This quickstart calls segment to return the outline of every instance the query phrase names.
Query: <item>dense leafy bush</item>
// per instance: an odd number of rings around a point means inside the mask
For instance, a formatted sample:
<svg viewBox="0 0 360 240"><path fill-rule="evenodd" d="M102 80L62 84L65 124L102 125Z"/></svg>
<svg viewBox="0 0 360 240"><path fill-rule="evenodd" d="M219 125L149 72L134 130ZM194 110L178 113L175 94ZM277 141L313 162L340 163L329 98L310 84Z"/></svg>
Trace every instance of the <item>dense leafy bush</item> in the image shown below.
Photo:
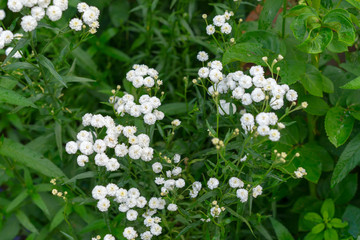
<svg viewBox="0 0 360 240"><path fill-rule="evenodd" d="M357 192L360 155L360 89L358 35L360 4L352 0L339 0L286 1L282 0L248 1L157 0L117 1L29 0L10 0L0 2L2 27L0 34L1 61L0 92L1 135L0 144L0 239L226 239L358 239L360 235L360 198Z"/></svg>

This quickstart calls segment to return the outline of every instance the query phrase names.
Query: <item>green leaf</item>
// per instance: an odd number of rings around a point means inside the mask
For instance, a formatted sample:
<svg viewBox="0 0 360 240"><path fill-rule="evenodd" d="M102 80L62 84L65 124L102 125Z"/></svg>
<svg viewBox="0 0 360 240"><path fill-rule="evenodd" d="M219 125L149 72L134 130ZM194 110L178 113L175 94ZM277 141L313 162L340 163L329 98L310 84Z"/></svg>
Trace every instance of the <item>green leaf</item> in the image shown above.
<svg viewBox="0 0 360 240"><path fill-rule="evenodd" d="M359 235L360 235L360 227L359 229L360 223L360 208L357 207L352 205L348 205L346 208L342 218L343 220L348 222L349 225L348 232L350 234L355 238Z"/></svg>
<svg viewBox="0 0 360 240"><path fill-rule="evenodd" d="M313 115L322 116L326 114L329 109L329 106L322 98L310 95L306 95L299 98L301 102L305 102L304 101L308 102L308 107L303 110Z"/></svg>
<svg viewBox="0 0 360 240"><path fill-rule="evenodd" d="M28 193L26 188L25 190L24 190L19 194L17 196L11 203L7 206L6 211L8 213L14 210L15 209L17 209L20 204L28 197Z"/></svg>
<svg viewBox="0 0 360 240"><path fill-rule="evenodd" d="M60 208L53 218L52 218L49 229L51 231L56 228L59 224L61 224L62 221L64 221L64 212L65 206L61 207L63 208Z"/></svg>
<svg viewBox="0 0 360 240"><path fill-rule="evenodd" d="M311 94L315 96L322 97L323 95L322 90L323 92L323 80L321 72L315 67L313 65L309 64L307 64L306 67L306 72L304 73L304 77L300 80L305 89Z"/></svg>
<svg viewBox="0 0 360 240"><path fill-rule="evenodd" d="M350 136L354 123L355 119L349 114L347 110L343 108L338 106L339 107L334 107L329 110L326 115L325 122L325 129L328 137L331 143L336 147L338 147L345 143L349 136Z"/></svg>
<svg viewBox="0 0 360 240"><path fill-rule="evenodd" d="M59 82L66 87L68 87L62 78L55 69L55 68L52 62L47 58L43 55L39 54L37 58L37 59L40 65L47 69L54 78L55 79Z"/></svg>
<svg viewBox="0 0 360 240"><path fill-rule="evenodd" d="M321 212L324 217L324 212L327 212L328 216L330 219L334 217L335 210L335 206L333 200L331 199L326 199L323 203L321 208Z"/></svg>
<svg viewBox="0 0 360 240"><path fill-rule="evenodd" d="M38 108L37 107L32 101L27 98L26 98L14 91L0 87L0 102L12 104L25 107L30 106L34 108Z"/></svg>
<svg viewBox="0 0 360 240"><path fill-rule="evenodd" d="M305 236L304 240L323 240L323 232L317 233L319 234L315 234L311 232L309 233Z"/></svg>
<svg viewBox="0 0 360 240"><path fill-rule="evenodd" d="M336 228L345 228L348 224L347 222L343 222L341 219L337 218L333 218L330 222L333 227Z"/></svg>
<svg viewBox="0 0 360 240"><path fill-rule="evenodd" d="M131 59L127 54L120 50L113 47L107 46L102 49L103 53L104 53L109 56L122 62L126 62L127 63L131 62Z"/></svg>
<svg viewBox="0 0 360 240"><path fill-rule="evenodd" d="M332 81L327 77L325 75L321 74L322 80L323 89L322 90L327 93L333 93L334 91L334 85Z"/></svg>
<svg viewBox="0 0 360 240"><path fill-rule="evenodd" d="M306 5L296 5L287 12L286 17L291 17L298 16L304 13L314 13L312 14L316 15L316 10L311 7L310 7Z"/></svg>
<svg viewBox="0 0 360 240"><path fill-rule="evenodd" d="M3 142L0 146L0 154L11 158L16 161L23 164L28 167L31 168L37 172L45 175L51 177L65 177L65 174L53 163L49 160L45 158L40 154L33 150L21 144L7 138L4 138Z"/></svg>
<svg viewBox="0 0 360 240"><path fill-rule="evenodd" d="M345 11L347 10L341 9L342 10L336 9L329 12L324 16L323 21L324 26L328 26L332 29L337 32L339 41L344 42L349 45L351 45L354 43L356 36L355 29L350 19L348 18L350 17L349 13Z"/></svg>
<svg viewBox="0 0 360 240"><path fill-rule="evenodd" d="M326 229L324 233L324 239L327 240L338 240L338 235L336 231L337 230L332 229L328 228L330 229Z"/></svg>
<svg viewBox="0 0 360 240"><path fill-rule="evenodd" d="M347 52L348 50L348 44L347 44L343 42L339 41L338 36L338 34L334 34L332 41L330 43L326 48L332 52L337 53Z"/></svg>
<svg viewBox="0 0 360 240"><path fill-rule="evenodd" d="M130 8L129 3L128 1L117 1L109 5L109 13L111 21L115 27L119 27L128 19L130 11L129 12Z"/></svg>
<svg viewBox="0 0 360 240"><path fill-rule="evenodd" d="M316 28L311 31L307 40L306 40L298 46L299 49L308 53L315 54L323 52L328 45L331 41L333 37L333 32L328 28Z"/></svg>
<svg viewBox="0 0 360 240"><path fill-rule="evenodd" d="M22 70L26 69L31 70L36 70L37 68L33 65L27 62L16 62L3 66L3 69L6 71L12 71L20 69Z"/></svg>
<svg viewBox="0 0 360 240"><path fill-rule="evenodd" d="M360 2L357 0L346 0L346 1L355 7L359 9L360 9Z"/></svg>
<svg viewBox="0 0 360 240"><path fill-rule="evenodd" d="M261 29L265 30L269 27L270 27L280 8L282 6L283 0L274 0L272 1L265 1L265 3L259 17L258 24L259 29Z"/></svg>
<svg viewBox="0 0 360 240"><path fill-rule="evenodd" d="M63 183L66 184L74 182L77 180L81 179L92 178L96 176L96 173L93 171L87 171L89 172L84 172L79 174L68 180Z"/></svg>
<svg viewBox="0 0 360 240"><path fill-rule="evenodd" d="M322 217L318 214L314 212L308 212L310 213L306 213L304 217L305 220L310 221L316 223L322 223L323 221Z"/></svg>
<svg viewBox="0 0 360 240"><path fill-rule="evenodd" d="M96 80L91 79L82 77L72 76L64 76L63 79L66 83L71 82L85 83L88 82L96 82Z"/></svg>
<svg viewBox="0 0 360 240"><path fill-rule="evenodd" d="M302 42L306 36L307 30L308 32L307 26L307 22L309 18L316 18L315 14L311 12L309 13L304 13L298 16L291 22L290 29L292 30L294 37L298 40Z"/></svg>
<svg viewBox="0 0 360 240"><path fill-rule="evenodd" d="M317 234L321 232L325 229L325 225L324 223L320 223L318 224L312 228L311 232L314 234Z"/></svg>
<svg viewBox="0 0 360 240"><path fill-rule="evenodd" d="M333 187L344 179L352 169L354 169L359 163L360 165L360 134L358 134L349 142L343 151L335 167L331 180L331 186Z"/></svg>
<svg viewBox="0 0 360 240"><path fill-rule="evenodd" d="M252 232L253 235L254 233L250 224L245 217L244 217L240 215L229 207L229 208L226 209L230 214L238 218L246 224L251 232Z"/></svg>
<svg viewBox="0 0 360 240"><path fill-rule="evenodd" d="M238 61L242 62L259 64L260 65L264 64L262 57L267 56L269 55L269 51L261 48L263 46L257 43L243 42L241 43L235 44L235 45L231 47L224 53L222 61L223 64L226 65L232 62Z"/></svg>
<svg viewBox="0 0 360 240"><path fill-rule="evenodd" d="M35 204L36 205L43 211L46 216L50 218L50 213L48 208L46 204L39 194L35 192L36 193L31 194L32 199Z"/></svg>
<svg viewBox="0 0 360 240"><path fill-rule="evenodd" d="M199 221L192 223L189 225L183 228L178 234L175 238L176 239L183 235L187 232L193 228L194 228L201 224L201 222Z"/></svg>
<svg viewBox="0 0 360 240"><path fill-rule="evenodd" d="M15 214L20 223L28 230L34 233L38 233L38 231L34 225L32 224L30 220L23 211L19 210L15 213Z"/></svg>
<svg viewBox="0 0 360 240"><path fill-rule="evenodd" d="M56 145L57 145L61 160L63 158L63 154L62 137L62 131L61 122L55 121L55 129L54 127L55 133Z"/></svg>
<svg viewBox="0 0 360 240"><path fill-rule="evenodd" d="M358 176L358 174L348 174L341 182L336 185L331 189L329 187L329 197L331 197L338 204L344 204L348 203L351 199L353 199L357 192Z"/></svg>
<svg viewBox="0 0 360 240"><path fill-rule="evenodd" d="M24 38L20 39L16 45L5 59L2 64L4 66L13 56L16 52L26 46L30 43L30 39L28 38Z"/></svg>
<svg viewBox="0 0 360 240"><path fill-rule="evenodd" d="M291 240L295 239L293 237L285 226L284 226L278 221L275 218L271 217L270 216L270 220L273 227L278 240Z"/></svg>
<svg viewBox="0 0 360 240"><path fill-rule="evenodd" d="M341 88L346 89L360 89L360 77L358 77L354 79L342 86L341 87Z"/></svg>
<svg viewBox="0 0 360 240"><path fill-rule="evenodd" d="M182 102L179 102L175 103L171 103L165 104L159 107L158 110L162 111L167 116L169 116L183 114L187 113L187 104ZM192 106L188 106L188 109L192 109Z"/></svg>

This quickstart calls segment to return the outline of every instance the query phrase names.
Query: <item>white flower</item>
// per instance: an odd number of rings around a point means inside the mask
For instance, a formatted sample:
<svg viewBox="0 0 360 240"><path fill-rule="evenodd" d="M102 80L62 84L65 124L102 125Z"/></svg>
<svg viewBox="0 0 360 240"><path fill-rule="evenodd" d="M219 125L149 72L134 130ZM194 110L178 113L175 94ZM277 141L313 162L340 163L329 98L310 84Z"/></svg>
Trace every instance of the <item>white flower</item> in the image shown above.
<svg viewBox="0 0 360 240"><path fill-rule="evenodd" d="M237 196L243 204L245 202L248 200L248 191L244 189L238 189L236 193Z"/></svg>
<svg viewBox="0 0 360 240"><path fill-rule="evenodd" d="M181 178L175 181L177 182L175 184L177 188L183 188L185 186L185 182L184 179Z"/></svg>
<svg viewBox="0 0 360 240"><path fill-rule="evenodd" d="M36 19L32 16L26 16L22 17L21 21L21 25L22 29L26 32L30 32L34 30L37 26L37 22Z"/></svg>
<svg viewBox="0 0 360 240"><path fill-rule="evenodd" d="M162 227L161 226L157 224L153 224L150 229L151 233L156 236L159 236L160 235L162 231Z"/></svg>
<svg viewBox="0 0 360 240"><path fill-rule="evenodd" d="M110 201L108 199L104 198L102 199L100 199L97 204L98 209L102 212L104 212L108 211L108 209L110 206Z"/></svg>
<svg viewBox="0 0 360 240"><path fill-rule="evenodd" d="M143 83L145 87L149 87L150 88L154 86L155 82L153 78L149 76L147 77L145 77L143 81Z"/></svg>
<svg viewBox="0 0 360 240"><path fill-rule="evenodd" d="M229 115L230 113L230 103L228 103L224 100L220 100L220 102L219 111L220 115L225 115L225 114ZM233 114L235 114L236 110L236 105L232 103L231 105Z"/></svg>
<svg viewBox="0 0 360 240"><path fill-rule="evenodd" d="M254 116L250 113L246 113L240 118L241 124L242 124L246 126L253 126L254 124Z"/></svg>
<svg viewBox="0 0 360 240"><path fill-rule="evenodd" d="M250 89L248 88L252 87L252 79L251 77L246 75L242 75L239 79L239 86L245 89Z"/></svg>
<svg viewBox="0 0 360 240"><path fill-rule="evenodd" d="M253 77L252 81L255 86L259 88L263 88L265 86L266 82L266 80L263 75L257 75Z"/></svg>
<svg viewBox="0 0 360 240"><path fill-rule="evenodd" d="M293 90L289 90L286 94L286 96L287 100L293 102L291 101L296 101L298 96L297 92Z"/></svg>
<svg viewBox="0 0 360 240"><path fill-rule="evenodd" d="M40 21L45 15L45 10L41 7L33 7L31 10L31 15L37 20L35 21Z"/></svg>
<svg viewBox="0 0 360 240"><path fill-rule="evenodd" d="M123 157L127 155L128 151L128 147L123 143L121 144L116 145L114 151L115 149L115 155L119 157Z"/></svg>
<svg viewBox="0 0 360 240"><path fill-rule="evenodd" d="M181 122L179 119L176 119L172 121L171 124L176 127L180 126Z"/></svg>
<svg viewBox="0 0 360 240"><path fill-rule="evenodd" d="M201 182L197 181L196 181L192 184L193 190L194 190L198 192L201 190L202 186Z"/></svg>
<svg viewBox="0 0 360 240"><path fill-rule="evenodd" d="M93 144L91 142L87 141L83 141L83 143L82 141L79 148L82 154L83 153L85 155L90 155L94 152L93 149Z"/></svg>
<svg viewBox="0 0 360 240"><path fill-rule="evenodd" d="M154 125L157 119L155 115L152 113L148 113L144 115L144 122L149 125Z"/></svg>
<svg viewBox="0 0 360 240"><path fill-rule="evenodd" d="M252 91L251 96L252 100L255 102L259 102L265 99L265 95L263 91L259 88L256 88Z"/></svg>
<svg viewBox="0 0 360 240"><path fill-rule="evenodd" d="M231 177L229 180L229 184L231 188L241 188L245 185L244 184L239 178L235 177Z"/></svg>
<svg viewBox="0 0 360 240"><path fill-rule="evenodd" d="M99 15L99 11L98 9L93 7L89 7L89 8L84 11L86 12L84 12L82 17L84 21L87 25L91 25L94 22L98 20Z"/></svg>
<svg viewBox="0 0 360 240"><path fill-rule="evenodd" d="M93 115L90 113L86 113L82 118L82 122L83 126L89 126L91 124L91 120Z"/></svg>
<svg viewBox="0 0 360 240"><path fill-rule="evenodd" d="M115 196L116 194L117 190L119 190L119 188L116 184L110 183L106 186L107 194L110 196Z"/></svg>
<svg viewBox="0 0 360 240"><path fill-rule="evenodd" d="M215 178L210 178L207 183L208 188L212 190L218 187L219 183L219 181Z"/></svg>
<svg viewBox="0 0 360 240"><path fill-rule="evenodd" d="M196 198L197 197L199 192L194 190L190 190L190 193L189 194L191 198Z"/></svg>
<svg viewBox="0 0 360 240"><path fill-rule="evenodd" d="M298 178L302 178L303 176L307 175L307 173L305 169L301 167L300 167L295 171L294 172L295 176Z"/></svg>
<svg viewBox="0 0 360 240"><path fill-rule="evenodd" d="M144 240L151 240L151 239L153 236L150 231L146 231L140 235L141 239Z"/></svg>
<svg viewBox="0 0 360 240"><path fill-rule="evenodd" d="M180 174L181 174L182 170L182 168L180 167L175 167L172 171L172 175L177 176Z"/></svg>
<svg viewBox="0 0 360 240"><path fill-rule="evenodd" d="M209 24L206 28L206 31L208 35L211 35L215 33L215 27L214 26L210 24L210 26Z"/></svg>
<svg viewBox="0 0 360 240"><path fill-rule="evenodd" d="M105 235L103 240L116 240L114 236L110 234L107 234Z"/></svg>
<svg viewBox="0 0 360 240"><path fill-rule="evenodd" d="M87 4L84 2L80 2L79 4L78 2L77 8L80 13L82 13L86 11L89 7L88 4Z"/></svg>
<svg viewBox="0 0 360 240"><path fill-rule="evenodd" d="M199 53L198 51L197 58L200 62L204 62L208 60L208 58L209 58L207 53L203 51L200 51Z"/></svg>
<svg viewBox="0 0 360 240"><path fill-rule="evenodd" d="M262 187L259 185L258 185L254 188L253 189L253 194L252 194L254 198L258 198L256 197L262 194Z"/></svg>
<svg viewBox="0 0 360 240"><path fill-rule="evenodd" d="M79 155L77 158L77 163L80 167L84 167L85 165L85 163L87 163L89 159L88 160L88 156L84 155Z"/></svg>
<svg viewBox="0 0 360 240"><path fill-rule="evenodd" d="M129 149L129 157L135 160L139 159L141 157L142 153L142 148L138 145L132 145Z"/></svg>
<svg viewBox="0 0 360 240"><path fill-rule="evenodd" d="M219 27L223 25L224 24L226 19L225 20L225 16L221 15L216 15L213 19L213 21L214 25Z"/></svg>
<svg viewBox="0 0 360 240"><path fill-rule="evenodd" d="M116 240L114 236L110 234L107 234L105 235L103 240Z"/></svg>
<svg viewBox="0 0 360 240"><path fill-rule="evenodd" d="M151 209L157 209L159 206L159 202L157 198L153 197L149 200L148 204Z"/></svg>
<svg viewBox="0 0 360 240"><path fill-rule="evenodd" d="M251 104L252 103L252 99L250 94L248 93L246 93L242 96L241 101L242 99L242 104L246 106Z"/></svg>
<svg viewBox="0 0 360 240"><path fill-rule="evenodd" d="M269 139L272 141L278 141L280 138L280 133L279 131L275 129L271 129L269 132Z"/></svg>
<svg viewBox="0 0 360 240"><path fill-rule="evenodd" d="M45 9L46 8L50 5L51 1L52 0L38 0L38 6Z"/></svg>
<svg viewBox="0 0 360 240"><path fill-rule="evenodd" d="M68 0L53 0L53 4L56 6L57 6L63 11L67 10L68 6Z"/></svg>
<svg viewBox="0 0 360 240"><path fill-rule="evenodd" d="M284 102L282 98L278 98L272 97L270 100L270 105L272 109L277 110L281 108L284 104Z"/></svg>
<svg viewBox="0 0 360 240"><path fill-rule="evenodd" d="M157 162L153 164L152 167L153 171L156 173L160 173L161 172L163 167L162 167L161 163Z"/></svg>
<svg viewBox="0 0 360 240"><path fill-rule="evenodd" d="M256 122L260 125L269 125L269 115L267 113L263 112L259 113L256 117Z"/></svg>
<svg viewBox="0 0 360 240"><path fill-rule="evenodd" d="M127 194L128 191L126 189L120 188L116 191L116 198L118 202L124 202L126 199L128 195Z"/></svg>
<svg viewBox="0 0 360 240"><path fill-rule="evenodd" d="M140 191L136 188L130 188L127 193L128 197L136 199L140 196Z"/></svg>
<svg viewBox="0 0 360 240"><path fill-rule="evenodd" d="M94 160L95 160L95 164L98 166L106 166L106 164L107 164L109 160L108 156L104 153L99 153L101 154L96 154Z"/></svg>
<svg viewBox="0 0 360 240"><path fill-rule="evenodd" d="M105 198L108 193L106 187L99 185L98 185L94 187L92 191L92 197L95 199L99 200Z"/></svg>
<svg viewBox="0 0 360 240"><path fill-rule="evenodd" d="M260 125L259 127L258 125L257 132L260 134L258 135L264 136L268 135L270 130L270 128L266 125Z"/></svg>
<svg viewBox="0 0 360 240"><path fill-rule="evenodd" d="M37 0L22 0L23 5L27 7L32 8L37 2Z"/></svg>
<svg viewBox="0 0 360 240"><path fill-rule="evenodd" d="M131 198L126 199L126 204L128 208L133 208L135 207L137 203L137 199L135 198L129 197Z"/></svg>
<svg viewBox="0 0 360 240"><path fill-rule="evenodd" d="M57 6L52 5L47 8L46 14L49 18L51 21L55 21L59 20L62 16L62 12L60 8Z"/></svg>
<svg viewBox="0 0 360 240"><path fill-rule="evenodd" d="M70 154L75 154L77 152L78 148L78 146L76 142L72 141L71 141L67 143L65 147L67 153Z"/></svg>
<svg viewBox="0 0 360 240"><path fill-rule="evenodd" d="M241 87L236 87L232 92L232 96L236 99L241 99L243 96L245 92L245 90Z"/></svg>
<svg viewBox="0 0 360 240"><path fill-rule="evenodd" d="M144 147L142 150L141 159L146 162L148 162L152 160L153 158L153 150L154 152L153 148L149 147Z"/></svg>
<svg viewBox="0 0 360 240"><path fill-rule="evenodd" d="M21 0L8 0L7 5L9 9L13 12L20 12L23 7L23 4Z"/></svg>
<svg viewBox="0 0 360 240"><path fill-rule="evenodd" d="M12 57L18 59L22 57L21 53L23 52L19 51L21 52L17 51ZM8 56L11 52L13 49L12 47L8 47L5 51L6 56Z"/></svg>
<svg viewBox="0 0 360 240"><path fill-rule="evenodd" d="M181 156L179 154L175 154L173 159L174 163L179 163L181 159Z"/></svg>
<svg viewBox="0 0 360 240"><path fill-rule="evenodd" d="M214 207L212 207L210 211L210 214L214 217L218 217L219 216L221 212L221 208L220 208L216 206Z"/></svg>
<svg viewBox="0 0 360 240"><path fill-rule="evenodd" d="M210 80L214 83L217 83L223 79L223 75L220 70L216 69L212 69L209 74L209 76Z"/></svg>
<svg viewBox="0 0 360 240"><path fill-rule="evenodd" d="M178 207L176 204L175 204L172 203L168 205L167 210L175 212L173 211L177 211Z"/></svg>
<svg viewBox="0 0 360 240"><path fill-rule="evenodd" d="M136 231L135 231L133 227L128 227L124 229L123 234L124 237L129 240L135 239L138 235Z"/></svg>
<svg viewBox="0 0 360 240"><path fill-rule="evenodd" d="M198 76L201 78L207 78L209 75L209 68L205 67L201 67L203 68L200 68L198 72Z"/></svg>
<svg viewBox="0 0 360 240"><path fill-rule="evenodd" d="M249 71L252 76L263 75L264 73L264 71L262 67L260 66L253 66L249 69L251 70Z"/></svg>
<svg viewBox="0 0 360 240"><path fill-rule="evenodd" d="M107 135L106 137L105 135L104 141L105 145L110 148L114 148L118 142L117 136L115 135Z"/></svg>
<svg viewBox="0 0 360 240"><path fill-rule="evenodd" d="M240 162L243 162L247 160L247 155L244 156L244 157L240 159Z"/></svg>
<svg viewBox="0 0 360 240"><path fill-rule="evenodd" d="M230 24L226 23L224 23L221 27L221 32L225 34L230 34L232 30L232 28Z"/></svg>
<svg viewBox="0 0 360 240"><path fill-rule="evenodd" d="M169 179L165 181L164 186L167 190L173 190L176 183L177 182L173 179Z"/></svg>
<svg viewBox="0 0 360 240"><path fill-rule="evenodd" d="M73 18L69 23L69 27L74 30L77 31L81 31L82 29L82 25L83 25L82 21L78 18Z"/></svg>
<svg viewBox="0 0 360 240"><path fill-rule="evenodd" d="M93 115L91 121L91 126L92 126L96 128L100 128L104 127L105 123L105 119L104 118L101 114L96 114L98 115Z"/></svg>
<svg viewBox="0 0 360 240"><path fill-rule="evenodd" d="M165 181L165 179L161 177L156 177L155 179L155 183L158 185L163 185Z"/></svg>
<svg viewBox="0 0 360 240"><path fill-rule="evenodd" d="M157 107L161 106L161 103L160 99L154 96L150 98L149 101L152 105L154 109L159 108Z"/></svg>
<svg viewBox="0 0 360 240"><path fill-rule="evenodd" d="M94 144L93 147L94 151L98 153L100 153L105 152L106 148L106 145L104 141L100 139L97 139Z"/></svg>
<svg viewBox="0 0 360 240"><path fill-rule="evenodd" d="M270 112L269 114L268 112L269 120L269 124L272 125L276 125L277 121L278 121L278 117L277 116L274 112Z"/></svg>
<svg viewBox="0 0 360 240"><path fill-rule="evenodd" d="M220 71L223 69L222 63L220 61L216 60L211 62L211 67L212 69L216 69Z"/></svg>
<svg viewBox="0 0 360 240"><path fill-rule="evenodd" d="M146 201L145 197L139 196L141 197L137 198L136 202L137 201L136 207L137 206L138 208L142 208L145 207L146 203L147 205L147 199Z"/></svg>
<svg viewBox="0 0 360 240"><path fill-rule="evenodd" d="M105 168L106 166L107 171L115 171L119 169L120 165L118 161L116 161L118 160L114 158L110 158L106 163Z"/></svg>
<svg viewBox="0 0 360 240"><path fill-rule="evenodd" d="M137 211L133 210L129 210L126 215L127 220L131 221L135 221L136 220L138 215Z"/></svg>

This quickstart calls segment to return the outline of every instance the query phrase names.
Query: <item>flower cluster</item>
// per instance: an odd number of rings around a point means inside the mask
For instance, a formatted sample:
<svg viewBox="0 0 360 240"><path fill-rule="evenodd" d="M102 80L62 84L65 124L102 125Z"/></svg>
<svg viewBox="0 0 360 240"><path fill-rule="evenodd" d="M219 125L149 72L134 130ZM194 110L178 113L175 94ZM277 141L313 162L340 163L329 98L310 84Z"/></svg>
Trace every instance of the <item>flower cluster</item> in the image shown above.
<svg viewBox="0 0 360 240"><path fill-rule="evenodd" d="M125 95L121 97L110 98L110 102L114 104L114 109L120 116L124 116L126 112L133 117L138 117L142 116L145 123L149 125L154 125L157 120L162 120L164 117L164 113L156 109L161 106L161 102L159 98L145 94L141 95L138 100L138 105L135 101L135 97L129 93L125 93ZM126 75L126 79L131 82L135 88L139 88L143 86L147 87L149 90L154 86L158 87L162 85L162 81L158 79L158 73L154 68L149 68L145 65L134 65L133 70L129 71Z"/></svg>
<svg viewBox="0 0 360 240"><path fill-rule="evenodd" d="M231 10L231 12L226 11L223 15L216 15L213 19L213 23L207 25L206 30L207 34L210 35L214 34L216 30L216 27L220 28L220 32L223 34L230 34L232 30L232 29L231 25L227 22L234 14ZM203 18L206 20L207 17L204 13Z"/></svg>
<svg viewBox="0 0 360 240"><path fill-rule="evenodd" d="M93 6L89 6L87 3L83 2L79 3L78 2L77 8L78 12L82 14L81 19L79 18L73 18L69 23L69 27L74 30L76 31L80 31L84 28L85 29L87 24L88 27L89 25L90 30L88 31L92 34L95 34L100 25L98 21L100 13L99 9Z"/></svg>
<svg viewBox="0 0 360 240"><path fill-rule="evenodd" d="M110 157L106 154L107 149L112 149L115 153L116 157L123 158L127 156L134 160L141 159L146 162L151 161L153 157L153 149L149 147L150 139L148 135L142 133L136 136L137 128L134 126L128 126L116 125L114 121L110 116L94 115L88 113L83 116L83 126L91 126L96 129L106 127L106 136L102 139L95 139L97 136L95 132L90 130L91 131L81 130L77 135L77 141L71 141L66 144L66 152L69 154L76 154L79 150L81 154L77 158L78 165L82 167L89 161L89 156L95 154L94 159L96 166L105 166L107 171L115 171L119 169L120 165L116 158ZM119 143L119 138L124 141Z"/></svg>
<svg viewBox="0 0 360 240"><path fill-rule="evenodd" d="M30 32L34 30L37 26L39 21L43 19L45 15L52 21L57 21L61 18L64 11L68 9L68 0L52 0L54 1L48 0L9 0L7 4L8 8L13 12L19 12L26 8L30 9L25 11L30 14L22 17L21 21L21 25L22 29L26 32Z"/></svg>
<svg viewBox="0 0 360 240"><path fill-rule="evenodd" d="M307 175L307 173L305 169L301 167L299 167L295 172L294 170L295 177L298 178L302 178Z"/></svg>

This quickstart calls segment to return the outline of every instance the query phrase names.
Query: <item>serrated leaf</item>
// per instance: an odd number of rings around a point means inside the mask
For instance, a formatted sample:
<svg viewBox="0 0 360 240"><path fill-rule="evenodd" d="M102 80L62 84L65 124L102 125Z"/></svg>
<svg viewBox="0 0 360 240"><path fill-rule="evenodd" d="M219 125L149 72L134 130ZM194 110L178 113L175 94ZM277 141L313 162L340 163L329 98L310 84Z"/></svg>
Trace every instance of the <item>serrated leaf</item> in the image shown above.
<svg viewBox="0 0 360 240"><path fill-rule="evenodd" d="M306 90L311 94L315 96L322 97L323 95L323 80L321 72L315 67L313 65L307 64L306 67L306 71L300 81Z"/></svg>
<svg viewBox="0 0 360 240"><path fill-rule="evenodd" d="M333 37L333 32L328 28L315 28L317 29L313 29L306 40L298 46L299 49L308 53L315 54L323 52L328 45L331 41Z"/></svg>
<svg viewBox="0 0 360 240"><path fill-rule="evenodd" d="M65 174L53 163L49 160L45 158L40 154L33 150L21 144L7 138L4 138L4 140L0 146L0 154L9 157L18 162L23 164L39 173L43 174L50 177L65 177Z"/></svg>
<svg viewBox="0 0 360 240"><path fill-rule="evenodd" d="M270 220L273 227L278 240L291 240L295 239L293 237L290 233L287 228L274 218L272 217L270 217Z"/></svg>
<svg viewBox="0 0 360 240"><path fill-rule="evenodd" d="M355 7L359 9L360 9L360 2L357 0L345 0Z"/></svg>
<svg viewBox="0 0 360 240"><path fill-rule="evenodd" d="M7 89L0 87L0 102L12 104L25 107L30 106L34 108L38 108L37 107L32 101L25 97L12 90Z"/></svg>
<svg viewBox="0 0 360 240"><path fill-rule="evenodd" d="M338 147L345 143L352 131L352 130L355 120L346 109L343 108L338 106L339 107L334 107L329 110L326 115L325 122L325 129L328 137L331 143L336 147Z"/></svg>
<svg viewBox="0 0 360 240"><path fill-rule="evenodd" d="M342 86L339 88L348 89L360 89L360 77L358 77L354 79Z"/></svg>
<svg viewBox="0 0 360 240"><path fill-rule="evenodd" d="M331 180L331 186L333 187L344 179L352 169L354 169L359 163L360 165L360 134L359 134L353 138L347 145L341 155L335 167Z"/></svg>
<svg viewBox="0 0 360 240"><path fill-rule="evenodd" d="M308 102L308 106L303 110L313 115L322 116L326 114L329 109L329 106L322 98L310 95L306 95L300 98L302 103L303 102L305 101Z"/></svg>
<svg viewBox="0 0 360 240"><path fill-rule="evenodd" d="M348 18L350 17L346 10L342 9L340 10L336 9L329 12L325 15L323 19L323 23L325 26L328 25L338 34L338 40L342 42L344 42L349 45L351 45L354 43L356 36L355 29L350 19Z"/></svg>

